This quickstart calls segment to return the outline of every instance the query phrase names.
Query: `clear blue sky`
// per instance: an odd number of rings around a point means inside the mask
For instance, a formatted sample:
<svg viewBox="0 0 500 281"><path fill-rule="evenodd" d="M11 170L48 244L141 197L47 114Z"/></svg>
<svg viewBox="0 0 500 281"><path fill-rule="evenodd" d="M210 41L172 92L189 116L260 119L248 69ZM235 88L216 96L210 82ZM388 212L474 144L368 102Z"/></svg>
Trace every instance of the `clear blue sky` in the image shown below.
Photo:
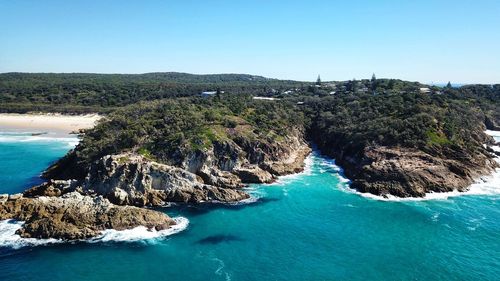
<svg viewBox="0 0 500 281"><path fill-rule="evenodd" d="M158 71L177 71L195 73L250 73L269 77L302 80L314 80L319 73L324 80L339 80L369 78L373 72L379 77L398 78L420 82L500 83L500 0L417 0L273 1L230 1L204 0L152 1L7 0L0 0L0 72L86 72L109 73L140 73Z"/></svg>

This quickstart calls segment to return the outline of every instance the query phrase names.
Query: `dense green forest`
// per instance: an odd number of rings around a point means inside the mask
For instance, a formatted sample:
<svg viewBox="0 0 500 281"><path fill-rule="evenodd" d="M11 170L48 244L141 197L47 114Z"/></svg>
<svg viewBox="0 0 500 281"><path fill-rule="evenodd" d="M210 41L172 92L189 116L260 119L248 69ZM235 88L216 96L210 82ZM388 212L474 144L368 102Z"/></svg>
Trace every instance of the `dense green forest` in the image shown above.
<svg viewBox="0 0 500 281"><path fill-rule="evenodd" d="M222 94L218 97L208 98L195 97L187 98L168 99L146 102L142 102L121 108L109 114L94 128L86 131L74 154L69 154L70 171L77 177L84 177L86 168L94 161L105 155L126 152L134 152L156 161L173 165L180 165L183 158L178 156L212 148L217 144L224 148L224 143L231 141L239 144L246 143L252 143L256 146L283 140L289 133L290 128L301 128L307 123L304 115L293 102L287 101L282 103L255 101L248 95L240 95Z"/></svg>
<svg viewBox="0 0 500 281"><path fill-rule="evenodd" d="M0 112L26 112L30 111L79 113L92 112L109 112L119 107L143 101L171 98L195 96L204 91L214 91L218 90L238 94L268 95L275 89L279 91L289 87L306 87L304 83L300 82L271 79L258 76L238 74L204 75L197 75L181 73L116 74L53 74L5 73L0 75Z"/></svg>
<svg viewBox="0 0 500 281"><path fill-rule="evenodd" d="M324 151L330 155L342 151L355 155L369 145L400 146L417 148L433 154L460 149L471 153L482 148L485 138L481 131L483 123L491 129L500 129L500 85L472 85L459 88L426 86L419 83L390 79L371 79L336 82L323 82L309 83L277 80L247 75L194 75L178 73L154 73L139 75L59 74L32 74L8 73L0 75L0 90L1 110L11 112L36 111L53 111L77 113L86 112L104 112L109 114L97 127L86 132L77 150L80 161L88 163L106 154L116 153L125 150L133 150L166 163L180 150L201 150L210 147L214 142L235 141L236 137L257 138L270 141L284 136L293 128L300 129ZM207 90L218 91L216 95L201 98L200 93ZM253 100L254 96L274 97L276 100Z"/></svg>
<svg viewBox="0 0 500 281"><path fill-rule="evenodd" d="M485 140L481 125L485 119L485 115L480 106L473 100L456 99L446 95L432 95L416 93L409 93L402 95L398 94L378 95L347 95L340 98L312 98L307 100L306 115L312 118L309 134L323 151L329 154L335 154L339 151L347 152L351 154L361 153L365 147L378 145L387 146L399 146L419 149L432 154L446 153L446 149L455 149L462 148L473 153L476 149L480 149Z"/></svg>

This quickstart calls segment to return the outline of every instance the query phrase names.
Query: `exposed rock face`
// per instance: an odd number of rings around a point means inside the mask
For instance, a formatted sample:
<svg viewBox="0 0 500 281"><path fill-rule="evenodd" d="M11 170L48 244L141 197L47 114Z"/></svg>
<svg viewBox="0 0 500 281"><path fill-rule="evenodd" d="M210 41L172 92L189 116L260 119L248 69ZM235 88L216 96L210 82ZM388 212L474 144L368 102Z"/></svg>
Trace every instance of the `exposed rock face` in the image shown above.
<svg viewBox="0 0 500 281"><path fill-rule="evenodd" d="M173 220L161 212L129 206L117 206L102 197L96 197L84 196L77 192L71 192L58 197L44 197L30 198L20 195L16 198L11 197L7 200L0 200L0 220L14 219L26 222L17 233L21 236L27 238L54 238L67 240L84 239L98 236L102 230L109 229L123 230L143 226L149 229L162 230L176 224ZM53 186L54 191L58 188Z"/></svg>
<svg viewBox="0 0 500 281"><path fill-rule="evenodd" d="M240 190L204 184L202 180L194 174L183 169L153 162L139 155L121 154L122 155L105 156L92 166L83 185L83 192L95 193L104 196L114 203L122 205L132 205L141 206L150 205L157 206L162 205L166 202L178 202L193 203L205 201L238 201L249 197Z"/></svg>
<svg viewBox="0 0 500 281"><path fill-rule="evenodd" d="M23 192L24 197L28 197L32 198L44 196L49 197L57 197L70 192L76 191L80 187L78 181L74 180L48 180L50 181L40 184L42 185L35 186Z"/></svg>
<svg viewBox="0 0 500 281"><path fill-rule="evenodd" d="M282 140L278 142L270 143L259 140L252 140L248 138L240 137L222 142L215 142L213 147L205 151L193 153L185 156L180 167L200 176L206 184L230 188L242 187L242 183L269 183L275 180L277 176L300 172L304 167L304 160L312 150L304 139L303 133L297 130L291 130L290 134Z"/></svg>
<svg viewBox="0 0 500 281"><path fill-rule="evenodd" d="M246 183L268 183L273 181L274 180L274 176L272 174L267 171L263 170L259 167L250 167L248 168L239 168L234 170L235 174L239 177L240 180Z"/></svg>
<svg viewBox="0 0 500 281"><path fill-rule="evenodd" d="M499 131L500 129L500 120L497 120L499 119L491 116L487 116L486 114L485 119L485 125L487 129L492 130ZM497 117L500 117L500 116L497 115Z"/></svg>
<svg viewBox="0 0 500 281"><path fill-rule="evenodd" d="M385 195L389 194L401 197L422 197L429 192L446 192L455 190L464 191L478 178L485 175L491 174L498 165L488 154L479 152L474 155L468 155L458 150L448 151L447 156L434 156L420 150L397 147L367 147L364 152L362 159L358 158L345 156L339 159L338 163L345 167L345 173L352 181L352 187L362 192L367 192L377 195Z"/></svg>
<svg viewBox="0 0 500 281"><path fill-rule="evenodd" d="M84 179L79 179L78 183L72 182L72 187L50 187L58 184L56 180L47 186L38 187L26 194L41 194L49 196L64 194L65 190L76 190L76 184L81 186L80 193L101 195L118 205L151 206L160 206L168 202L177 202L192 203L216 201L225 202L236 202L250 197L240 189L247 183L269 183L275 180L277 176L300 172L304 166L304 160L311 150L300 131L292 130L289 136L284 138L278 142L270 142L239 137L234 140L215 141L211 147L184 154L180 152L172 159L166 159L162 164L132 152L105 156L91 164ZM75 166L70 160L76 157L67 156L47 171L46 176L55 171L64 178L68 175L75 174L62 168L66 164L70 170Z"/></svg>

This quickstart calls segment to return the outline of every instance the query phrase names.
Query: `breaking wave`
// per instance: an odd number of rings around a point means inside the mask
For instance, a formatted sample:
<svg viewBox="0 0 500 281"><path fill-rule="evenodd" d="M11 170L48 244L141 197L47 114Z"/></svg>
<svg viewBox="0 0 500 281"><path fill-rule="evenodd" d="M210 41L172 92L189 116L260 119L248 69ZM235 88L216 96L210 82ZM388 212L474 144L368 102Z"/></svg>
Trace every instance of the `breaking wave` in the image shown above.
<svg viewBox="0 0 500 281"><path fill-rule="evenodd" d="M290 174L289 175L279 176L277 180L269 185L285 185L289 183L298 179L300 179L304 176L311 175L313 171L313 166L316 157L312 153L308 155L304 161L304 168L302 172Z"/></svg>
<svg viewBox="0 0 500 281"><path fill-rule="evenodd" d="M92 243L101 242L132 242L146 240L158 239L178 233L184 230L188 227L189 223L189 219L182 217L172 218L177 224L167 229L159 231L153 230L148 230L145 226L140 226L132 229L117 231L119 230L110 229L102 231L100 236L91 239L87 241Z"/></svg>
<svg viewBox="0 0 500 281"><path fill-rule="evenodd" d="M426 193L425 197L417 198L413 197L405 198L398 197L391 195L379 196L369 193L362 193L350 188L348 179L344 177L341 168L337 166L338 176L340 181L339 188L341 190L359 195L363 197L381 201L413 201L436 200L445 200L453 197L471 195L485 196L500 195L500 169L496 169L492 175L482 177L472 184L467 191L461 192L456 190L448 192L444 192ZM496 141L500 141L500 131L486 131L486 133L494 137ZM334 161L327 160L326 163L333 166L336 166ZM497 151L500 151L500 146L493 146L492 148ZM500 163L500 158L496 158L496 161Z"/></svg>
<svg viewBox="0 0 500 281"><path fill-rule="evenodd" d="M500 169L497 169L492 175L483 177L469 187L468 191L462 192L458 191L426 193L425 197L418 198L414 197L403 198L390 195L380 196L369 193L365 193L359 192L354 189L350 188L348 184L349 180L339 185L339 189L351 193L359 195L366 198L382 201L414 201L437 200L445 200L453 197L471 195L481 195L485 196L490 195L500 195Z"/></svg>
<svg viewBox="0 0 500 281"><path fill-rule="evenodd" d="M182 217L173 218L177 224L168 229L159 231L153 230L149 230L145 227L141 226L131 229L118 231L116 230L103 230L100 235L94 238L78 241L79 242L95 243L106 242L135 242L139 241L160 239L180 232L186 229L189 224L189 219ZM47 239L23 238L15 232L21 228L24 223L23 221L9 220L4 220L0 222L0 247L9 247L15 249L31 246L31 247L36 246L74 242L72 241L66 241L59 239Z"/></svg>
<svg viewBox="0 0 500 281"><path fill-rule="evenodd" d="M16 234L16 231L21 228L24 223L23 221L9 220L0 221L0 247L10 247L16 249L29 246L35 246L51 244L62 243L63 241L59 239L44 239L26 238L22 238L20 235Z"/></svg>
<svg viewBox="0 0 500 281"><path fill-rule="evenodd" d="M59 142L66 143L68 147L72 148L76 146L79 142L78 136L70 137L64 137L54 136L50 134L34 135L38 133L28 132L15 133L13 132L0 132L0 142L6 143L15 142L21 142L19 143L28 142Z"/></svg>

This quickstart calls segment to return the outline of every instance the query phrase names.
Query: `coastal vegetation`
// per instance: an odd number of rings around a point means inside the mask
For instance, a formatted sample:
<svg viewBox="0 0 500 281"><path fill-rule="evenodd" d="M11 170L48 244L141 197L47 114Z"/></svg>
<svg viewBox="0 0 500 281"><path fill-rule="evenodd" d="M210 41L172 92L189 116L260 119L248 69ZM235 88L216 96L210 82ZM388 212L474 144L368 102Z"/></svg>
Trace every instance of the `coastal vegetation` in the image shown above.
<svg viewBox="0 0 500 281"><path fill-rule="evenodd" d="M472 85L459 88L426 86L419 83L390 79L353 80L340 82L324 82L319 78L313 83L274 80L250 75L213 75L203 76L174 73L135 75L53 74L0 74L0 110L10 112L62 112L77 113L100 112L102 117L94 128L81 130L81 140L76 147L46 170L43 175L48 181L23 193L0 198L0 213L3 219L14 218L28 222L15 233L24 237L75 239L94 237L105 229L128 229L141 225L156 231L172 229L177 223L160 212L135 207L159 207L168 203L237 202L250 197L242 187L249 183L271 183L279 176L301 171L313 144L324 154L333 158L351 181L350 186L356 190L382 196L422 197L430 192L465 191L475 179L491 173L499 165L494 160L493 139L484 133L485 129L500 129L500 86ZM71 217L60 217L61 209L71 211Z"/></svg>
<svg viewBox="0 0 500 281"><path fill-rule="evenodd" d="M483 132L485 128L498 129L500 122L500 85L471 85L458 88L429 86L418 83L391 79L377 79L375 75L370 79L335 82L323 82L319 77L315 83L284 81L248 75L195 75L176 73L154 73L139 75L58 74L30 74L13 73L1 75L0 86L1 111L19 111L17 103L26 103L25 110L85 112L90 111L107 113L95 128L84 131L80 144L69 154L49 170L46 177L67 178L84 178L93 163L104 156L131 153L159 163L180 167L193 155L236 147L252 162L250 155L263 148L269 156L273 154L273 144L285 145L292 133L300 132L300 137L313 142L324 153L335 158L351 178L361 180L353 186L374 193L395 193L400 196L421 196L427 189L407 191L412 186L403 186L393 190L366 188L374 185L368 182L365 169L377 161L372 154L388 153L386 148L397 154L419 153L419 161L443 167L445 173L451 173L467 180L454 184L445 182L429 183L427 174L417 181L430 185L432 191L443 191L468 183L476 174L457 167L466 163L485 172L496 164L485 160L492 154L482 145L493 141ZM403 177L385 182L377 180L376 186L405 182L410 185L408 178ZM434 163L440 159L453 160L457 163ZM200 95L211 90L216 94ZM408 173L402 168L396 174ZM255 100L256 96L270 98ZM263 162L254 162L262 167Z"/></svg>
<svg viewBox="0 0 500 281"><path fill-rule="evenodd" d="M260 95L265 94L273 88L278 89L291 86L300 87L306 83L265 78L260 76L236 74L210 75L198 75L178 73L118 74L61 74L43 73L39 74L21 73L2 73L0 77L0 112L16 112L21 113L31 111L77 113L100 112L108 113L116 108L142 101L148 101L169 98L195 96L204 91L216 91L218 87L234 94L251 94Z"/></svg>

